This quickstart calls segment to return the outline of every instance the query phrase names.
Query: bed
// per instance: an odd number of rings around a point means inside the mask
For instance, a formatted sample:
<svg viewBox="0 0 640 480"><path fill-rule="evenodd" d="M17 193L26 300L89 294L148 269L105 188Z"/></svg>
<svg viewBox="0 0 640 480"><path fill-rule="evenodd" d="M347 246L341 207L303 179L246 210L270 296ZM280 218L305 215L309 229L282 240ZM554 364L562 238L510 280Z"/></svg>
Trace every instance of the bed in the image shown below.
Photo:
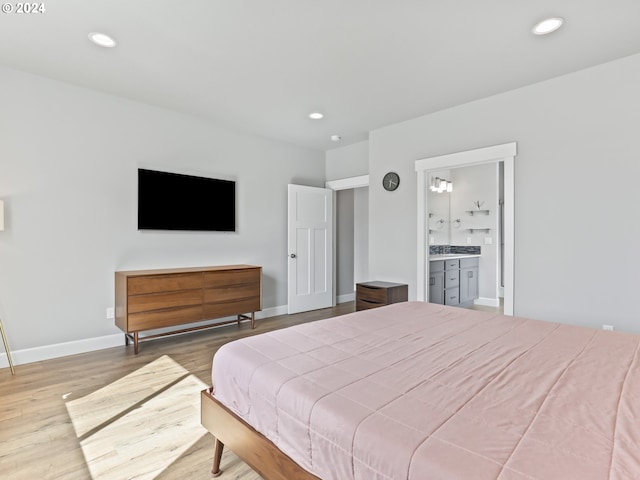
<svg viewBox="0 0 640 480"><path fill-rule="evenodd" d="M235 341L220 347L213 360L213 389L202 392L202 424L217 438L212 473L217 474L224 444L268 480L293 479L313 480L490 479L512 480L535 479L640 479L640 336L500 315L420 302L404 302L275 331Z"/></svg>

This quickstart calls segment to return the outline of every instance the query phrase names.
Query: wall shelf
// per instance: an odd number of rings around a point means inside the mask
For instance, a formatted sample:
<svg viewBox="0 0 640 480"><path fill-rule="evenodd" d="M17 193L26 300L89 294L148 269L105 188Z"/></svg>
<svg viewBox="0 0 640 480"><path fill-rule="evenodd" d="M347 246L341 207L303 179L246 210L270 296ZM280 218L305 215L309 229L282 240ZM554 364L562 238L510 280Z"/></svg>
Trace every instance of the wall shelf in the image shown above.
<svg viewBox="0 0 640 480"><path fill-rule="evenodd" d="M469 210L465 212L472 216L473 216L476 214L488 215L490 214L490 210Z"/></svg>
<svg viewBox="0 0 640 480"><path fill-rule="evenodd" d="M477 232L481 232L488 233L491 231L491 228L467 228L466 231L468 231L473 234L473 233Z"/></svg>

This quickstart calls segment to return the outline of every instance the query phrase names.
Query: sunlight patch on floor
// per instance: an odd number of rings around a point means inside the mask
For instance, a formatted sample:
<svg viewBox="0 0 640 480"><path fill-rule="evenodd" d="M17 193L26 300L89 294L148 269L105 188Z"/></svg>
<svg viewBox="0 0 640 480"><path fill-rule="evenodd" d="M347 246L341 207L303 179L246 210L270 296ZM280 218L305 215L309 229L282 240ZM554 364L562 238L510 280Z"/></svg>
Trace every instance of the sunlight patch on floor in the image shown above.
<svg viewBox="0 0 640 480"><path fill-rule="evenodd" d="M74 426L91 475L94 480L125 478L144 480L153 479L176 460L207 432L200 424L200 391L208 386L166 355L155 361L87 396L67 402L67 409Z"/></svg>

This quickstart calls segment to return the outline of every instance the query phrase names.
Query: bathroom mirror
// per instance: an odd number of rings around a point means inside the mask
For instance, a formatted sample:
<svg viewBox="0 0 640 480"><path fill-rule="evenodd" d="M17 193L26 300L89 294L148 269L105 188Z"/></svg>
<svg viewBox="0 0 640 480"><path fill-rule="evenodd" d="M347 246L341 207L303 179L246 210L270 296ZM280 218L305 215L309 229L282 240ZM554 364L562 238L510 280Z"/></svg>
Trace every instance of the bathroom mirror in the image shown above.
<svg viewBox="0 0 640 480"><path fill-rule="evenodd" d="M429 209L428 214L428 241L429 245L451 245L451 207L450 202L453 186L453 182L451 181L450 170L439 171L429 172L429 176L427 184L427 204ZM451 183L450 191L447 193L447 182ZM441 182L445 182L444 187Z"/></svg>
<svg viewBox="0 0 640 480"><path fill-rule="evenodd" d="M502 176L496 163L486 164L428 172L427 193L428 217L427 222L429 246L470 246L485 246L500 242L501 202L502 194Z"/></svg>

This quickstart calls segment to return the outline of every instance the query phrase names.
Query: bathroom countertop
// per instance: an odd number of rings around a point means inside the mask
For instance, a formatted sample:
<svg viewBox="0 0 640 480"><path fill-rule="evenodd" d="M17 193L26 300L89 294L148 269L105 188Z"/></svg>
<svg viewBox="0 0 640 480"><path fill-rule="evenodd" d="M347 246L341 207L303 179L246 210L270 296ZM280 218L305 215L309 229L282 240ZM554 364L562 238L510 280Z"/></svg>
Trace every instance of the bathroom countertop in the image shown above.
<svg viewBox="0 0 640 480"><path fill-rule="evenodd" d="M428 259L431 261L444 260L457 259L468 258L479 257L482 255L480 254L441 254L437 255L429 255Z"/></svg>

